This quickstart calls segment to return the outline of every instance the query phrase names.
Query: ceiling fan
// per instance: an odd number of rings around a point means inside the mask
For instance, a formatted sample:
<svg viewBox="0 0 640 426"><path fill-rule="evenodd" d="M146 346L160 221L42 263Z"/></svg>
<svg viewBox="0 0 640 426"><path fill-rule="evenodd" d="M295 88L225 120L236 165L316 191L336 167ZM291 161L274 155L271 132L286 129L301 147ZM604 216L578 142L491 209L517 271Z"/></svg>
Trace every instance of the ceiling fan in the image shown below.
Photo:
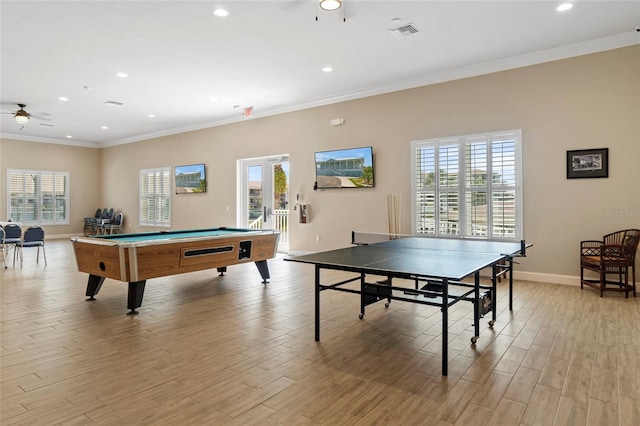
<svg viewBox="0 0 640 426"><path fill-rule="evenodd" d="M28 106L25 104L19 103L15 104L20 108L14 112L3 112L3 114L12 114L17 124L23 126L27 124L31 118L34 118L47 121L51 120L50 115L51 114L45 113L31 114L24 109Z"/></svg>

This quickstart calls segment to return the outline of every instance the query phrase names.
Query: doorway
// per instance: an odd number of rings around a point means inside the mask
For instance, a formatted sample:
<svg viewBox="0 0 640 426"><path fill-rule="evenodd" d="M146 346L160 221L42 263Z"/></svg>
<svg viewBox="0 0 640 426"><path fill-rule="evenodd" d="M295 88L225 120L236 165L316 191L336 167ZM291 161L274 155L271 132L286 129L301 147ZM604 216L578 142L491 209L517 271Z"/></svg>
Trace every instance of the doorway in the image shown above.
<svg viewBox="0 0 640 426"><path fill-rule="evenodd" d="M238 216L237 221L239 227L254 229L274 229L280 231L280 237L278 247L279 252L288 252L289 246L289 159L288 155L278 155L265 157L238 160L238 204L237 208Z"/></svg>

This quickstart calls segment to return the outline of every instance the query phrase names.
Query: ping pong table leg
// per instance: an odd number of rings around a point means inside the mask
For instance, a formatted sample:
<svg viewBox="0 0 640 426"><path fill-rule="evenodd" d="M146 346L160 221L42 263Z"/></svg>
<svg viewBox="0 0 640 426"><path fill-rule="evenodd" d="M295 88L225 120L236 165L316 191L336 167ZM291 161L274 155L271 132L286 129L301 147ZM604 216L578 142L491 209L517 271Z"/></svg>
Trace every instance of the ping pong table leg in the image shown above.
<svg viewBox="0 0 640 426"><path fill-rule="evenodd" d="M475 344L479 335L480 329L479 325L480 321L480 310L479 306L480 300L480 278L479 271L476 271L474 275L474 299L473 303L474 307L474 335L471 339L471 343Z"/></svg>
<svg viewBox="0 0 640 426"><path fill-rule="evenodd" d="M447 377L448 373L448 279L444 278L442 282L442 350L442 375Z"/></svg>
<svg viewBox="0 0 640 426"><path fill-rule="evenodd" d="M496 312L497 308L497 281L498 281L497 277L501 266L495 263L492 267L492 280L491 299L491 303L492 319L489 323L490 328L495 324L497 316Z"/></svg>
<svg viewBox="0 0 640 426"><path fill-rule="evenodd" d="M365 274L361 272L360 277L360 293L361 311L359 315L359 319L362 320L364 317L365 311L365 307L366 301L365 303L366 294L365 289L366 285L365 280Z"/></svg>
<svg viewBox="0 0 640 426"><path fill-rule="evenodd" d="M316 342L320 341L320 267L317 263L315 266L315 340Z"/></svg>
<svg viewBox="0 0 640 426"><path fill-rule="evenodd" d="M509 288L509 310L513 310L513 258L509 256L508 260Z"/></svg>

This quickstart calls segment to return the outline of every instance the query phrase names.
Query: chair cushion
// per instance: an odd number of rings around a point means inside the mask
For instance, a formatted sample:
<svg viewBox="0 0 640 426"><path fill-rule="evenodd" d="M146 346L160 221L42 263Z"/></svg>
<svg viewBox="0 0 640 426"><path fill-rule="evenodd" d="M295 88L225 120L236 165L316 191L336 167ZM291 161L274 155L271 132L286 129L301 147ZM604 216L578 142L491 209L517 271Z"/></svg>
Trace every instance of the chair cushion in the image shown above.
<svg viewBox="0 0 640 426"><path fill-rule="evenodd" d="M33 241L29 242L24 242L20 244L23 247L31 247L42 246L45 244L41 241Z"/></svg>
<svg viewBox="0 0 640 426"><path fill-rule="evenodd" d="M581 266L592 269L594 268L597 269L602 266L607 267L618 267L625 266L629 263L627 259L623 257L611 257L589 256L581 256Z"/></svg>

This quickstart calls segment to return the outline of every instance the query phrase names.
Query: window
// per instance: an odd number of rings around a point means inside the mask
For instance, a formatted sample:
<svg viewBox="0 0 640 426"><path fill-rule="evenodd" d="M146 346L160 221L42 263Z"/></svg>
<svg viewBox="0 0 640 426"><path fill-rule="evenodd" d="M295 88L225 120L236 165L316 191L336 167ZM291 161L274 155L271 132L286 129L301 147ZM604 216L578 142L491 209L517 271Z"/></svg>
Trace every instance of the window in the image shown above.
<svg viewBox="0 0 640 426"><path fill-rule="evenodd" d="M522 235L521 168L521 130L420 141L413 141L412 146L413 197L412 206L412 232L447 237L468 237L493 240L520 240Z"/></svg>
<svg viewBox="0 0 640 426"><path fill-rule="evenodd" d="M170 211L171 187L171 172L169 167L140 170L139 181L139 193L140 201L139 220L141 226L147 226L170 227L171 216Z"/></svg>
<svg viewBox="0 0 640 426"><path fill-rule="evenodd" d="M69 173L65 172L32 171L28 170L9 170L7 171L8 193L8 217L13 221L20 222L26 225L64 225L69 224Z"/></svg>

